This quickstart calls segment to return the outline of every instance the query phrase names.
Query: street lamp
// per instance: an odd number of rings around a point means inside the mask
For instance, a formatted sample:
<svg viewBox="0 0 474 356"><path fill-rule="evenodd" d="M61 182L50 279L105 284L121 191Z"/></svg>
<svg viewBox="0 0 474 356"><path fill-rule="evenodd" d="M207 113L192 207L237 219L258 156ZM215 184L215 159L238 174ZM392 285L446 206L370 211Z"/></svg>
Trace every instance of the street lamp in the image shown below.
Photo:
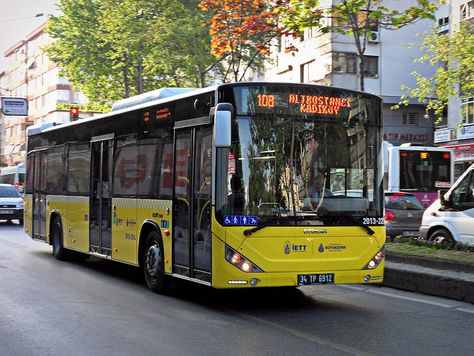
<svg viewBox="0 0 474 356"><path fill-rule="evenodd" d="M9 19L0 20L0 23L5 23L18 21L31 19L32 18L36 18L43 17L44 15L44 13L38 13L33 16L19 18Z"/></svg>

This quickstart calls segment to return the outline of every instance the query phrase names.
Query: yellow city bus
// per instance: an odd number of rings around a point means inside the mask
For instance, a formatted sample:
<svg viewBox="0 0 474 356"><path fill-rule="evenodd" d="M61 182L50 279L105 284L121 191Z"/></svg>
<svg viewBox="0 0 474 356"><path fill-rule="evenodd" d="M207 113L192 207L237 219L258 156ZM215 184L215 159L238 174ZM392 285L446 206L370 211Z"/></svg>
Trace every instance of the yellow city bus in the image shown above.
<svg viewBox="0 0 474 356"><path fill-rule="evenodd" d="M28 130L25 208L25 231L33 238L50 244L57 259L63 260L77 253L96 256L142 268L148 287L155 292L167 290L173 277L196 282L217 288L296 286L318 284L381 283L383 279L385 233L383 210L382 123L380 98L365 93L310 84L252 82L224 84L209 88L194 90L163 89L127 99L115 105L110 113L61 125L33 126Z"/></svg>

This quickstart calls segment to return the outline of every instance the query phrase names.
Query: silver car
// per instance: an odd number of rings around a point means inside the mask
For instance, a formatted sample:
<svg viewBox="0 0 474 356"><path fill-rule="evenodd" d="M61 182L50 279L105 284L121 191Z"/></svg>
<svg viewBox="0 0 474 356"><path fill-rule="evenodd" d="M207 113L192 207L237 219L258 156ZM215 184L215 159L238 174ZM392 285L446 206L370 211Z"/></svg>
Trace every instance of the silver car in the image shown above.
<svg viewBox="0 0 474 356"><path fill-rule="evenodd" d="M16 219L18 220L20 224L23 224L23 219L24 203L23 199L13 185L7 184L0 184L0 220L7 220L7 222L11 222L11 220Z"/></svg>
<svg viewBox="0 0 474 356"><path fill-rule="evenodd" d="M421 202L411 193L399 192L385 192L385 213L386 235L391 238L398 236L411 237L419 237L419 229L421 224L424 208Z"/></svg>

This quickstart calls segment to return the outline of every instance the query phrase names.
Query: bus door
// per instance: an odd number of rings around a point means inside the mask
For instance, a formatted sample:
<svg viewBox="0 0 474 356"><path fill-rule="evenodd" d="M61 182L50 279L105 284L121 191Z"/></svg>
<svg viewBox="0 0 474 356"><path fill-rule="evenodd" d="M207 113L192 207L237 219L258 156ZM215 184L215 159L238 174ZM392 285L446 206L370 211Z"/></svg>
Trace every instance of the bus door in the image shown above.
<svg viewBox="0 0 474 356"><path fill-rule="evenodd" d="M32 198L33 210L33 226L32 228L33 232L32 236L37 239L46 241L46 193L45 195L46 152L42 151L39 151L32 154L34 162L33 167L33 194Z"/></svg>
<svg viewBox="0 0 474 356"><path fill-rule="evenodd" d="M174 219L173 232L173 273L179 274L211 283L211 206L210 202L211 192L211 168L212 164L211 151L211 128L207 127L182 129L176 132L175 150L174 189L173 214Z"/></svg>
<svg viewBox="0 0 474 356"><path fill-rule="evenodd" d="M111 205L112 171L114 134L91 138L91 170L90 213L90 251L104 255L111 256Z"/></svg>

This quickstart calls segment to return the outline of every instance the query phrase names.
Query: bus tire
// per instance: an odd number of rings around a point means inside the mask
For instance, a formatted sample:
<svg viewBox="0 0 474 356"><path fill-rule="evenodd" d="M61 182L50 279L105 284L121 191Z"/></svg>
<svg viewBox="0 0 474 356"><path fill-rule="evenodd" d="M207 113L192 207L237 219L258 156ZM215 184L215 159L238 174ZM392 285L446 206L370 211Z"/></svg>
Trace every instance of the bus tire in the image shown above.
<svg viewBox="0 0 474 356"><path fill-rule="evenodd" d="M152 230L147 236L144 250L143 263L144 276L147 284L150 290L156 293L164 293L170 289L170 277L165 274L164 269L164 253L162 240L160 235L156 230Z"/></svg>
<svg viewBox="0 0 474 356"><path fill-rule="evenodd" d="M67 260L68 255L66 250L63 245L63 241L62 226L61 219L58 217L56 217L53 222L51 236L52 238L53 254L57 260L61 260L62 261Z"/></svg>
<svg viewBox="0 0 474 356"><path fill-rule="evenodd" d="M450 246L454 244L455 242L450 232L444 228L440 228L440 229L435 230L430 236L428 240L435 244Z"/></svg>

